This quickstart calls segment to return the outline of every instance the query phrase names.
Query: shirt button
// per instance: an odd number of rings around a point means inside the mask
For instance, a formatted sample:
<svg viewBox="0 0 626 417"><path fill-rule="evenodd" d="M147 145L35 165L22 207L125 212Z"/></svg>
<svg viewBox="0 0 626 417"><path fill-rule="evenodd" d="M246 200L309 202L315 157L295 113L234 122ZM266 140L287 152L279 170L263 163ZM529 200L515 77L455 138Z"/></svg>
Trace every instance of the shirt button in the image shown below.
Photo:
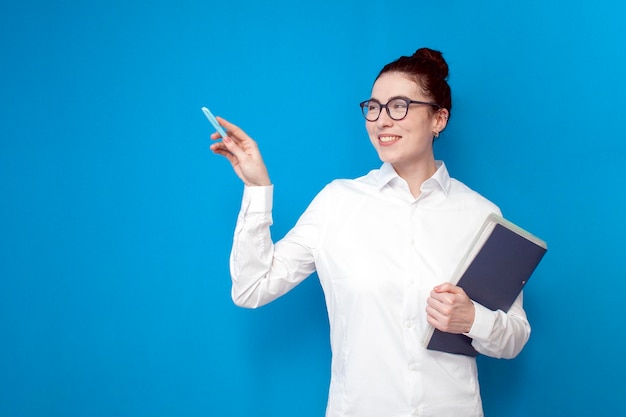
<svg viewBox="0 0 626 417"><path fill-rule="evenodd" d="M409 363L409 369L410 371L415 372L419 370L419 364L415 363L411 363L410 365Z"/></svg>
<svg viewBox="0 0 626 417"><path fill-rule="evenodd" d="M408 328L412 328L414 324L413 320L406 320L405 323L405 327Z"/></svg>

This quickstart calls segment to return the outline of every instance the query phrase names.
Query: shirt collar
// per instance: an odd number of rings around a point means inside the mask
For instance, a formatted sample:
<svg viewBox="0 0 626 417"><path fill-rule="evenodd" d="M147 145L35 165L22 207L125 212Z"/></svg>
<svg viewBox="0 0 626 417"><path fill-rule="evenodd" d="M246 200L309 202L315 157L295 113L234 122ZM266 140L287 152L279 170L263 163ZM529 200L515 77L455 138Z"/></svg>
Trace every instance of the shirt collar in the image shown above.
<svg viewBox="0 0 626 417"><path fill-rule="evenodd" d="M440 188L447 196L451 183L451 179L444 162L437 159L436 163L437 169L433 176L427 180L422 184L422 188L428 184L431 184ZM385 162L380 168L378 178L378 188L379 190L394 180L401 179L393 167L390 163Z"/></svg>

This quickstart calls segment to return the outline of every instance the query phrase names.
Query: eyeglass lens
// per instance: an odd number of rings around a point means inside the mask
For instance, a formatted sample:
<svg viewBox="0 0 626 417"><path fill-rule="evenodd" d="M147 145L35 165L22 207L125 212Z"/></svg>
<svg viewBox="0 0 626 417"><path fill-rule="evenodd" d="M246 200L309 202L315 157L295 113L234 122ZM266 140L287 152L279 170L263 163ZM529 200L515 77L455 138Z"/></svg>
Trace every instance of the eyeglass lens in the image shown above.
<svg viewBox="0 0 626 417"><path fill-rule="evenodd" d="M395 120L400 120L407 116L408 104L406 100L400 98L389 100L385 106L390 117ZM368 100L362 107L363 114L367 120L374 121L378 119L383 106L379 102L372 100Z"/></svg>

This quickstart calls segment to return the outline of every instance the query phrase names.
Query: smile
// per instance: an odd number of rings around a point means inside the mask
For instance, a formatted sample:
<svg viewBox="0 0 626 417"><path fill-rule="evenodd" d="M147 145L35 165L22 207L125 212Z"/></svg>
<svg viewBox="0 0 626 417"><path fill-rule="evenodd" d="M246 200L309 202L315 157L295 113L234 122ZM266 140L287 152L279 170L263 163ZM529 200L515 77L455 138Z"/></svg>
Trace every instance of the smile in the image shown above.
<svg viewBox="0 0 626 417"><path fill-rule="evenodd" d="M402 137L398 136L386 135L382 135L378 137L379 141L384 144L390 144L394 142L399 140Z"/></svg>

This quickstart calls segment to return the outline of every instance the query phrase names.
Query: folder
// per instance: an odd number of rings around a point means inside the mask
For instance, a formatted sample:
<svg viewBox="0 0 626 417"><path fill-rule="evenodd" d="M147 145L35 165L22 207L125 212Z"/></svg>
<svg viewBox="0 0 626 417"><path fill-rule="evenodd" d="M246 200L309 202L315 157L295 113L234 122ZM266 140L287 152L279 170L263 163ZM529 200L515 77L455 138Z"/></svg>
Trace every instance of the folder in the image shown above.
<svg viewBox="0 0 626 417"><path fill-rule="evenodd" d="M547 243L497 214L492 213L486 219L452 277L450 282L462 288L472 300L492 310L508 311L547 251ZM442 332L429 325L423 341L424 346L428 349L477 357L478 353L471 345L472 339L465 335Z"/></svg>

